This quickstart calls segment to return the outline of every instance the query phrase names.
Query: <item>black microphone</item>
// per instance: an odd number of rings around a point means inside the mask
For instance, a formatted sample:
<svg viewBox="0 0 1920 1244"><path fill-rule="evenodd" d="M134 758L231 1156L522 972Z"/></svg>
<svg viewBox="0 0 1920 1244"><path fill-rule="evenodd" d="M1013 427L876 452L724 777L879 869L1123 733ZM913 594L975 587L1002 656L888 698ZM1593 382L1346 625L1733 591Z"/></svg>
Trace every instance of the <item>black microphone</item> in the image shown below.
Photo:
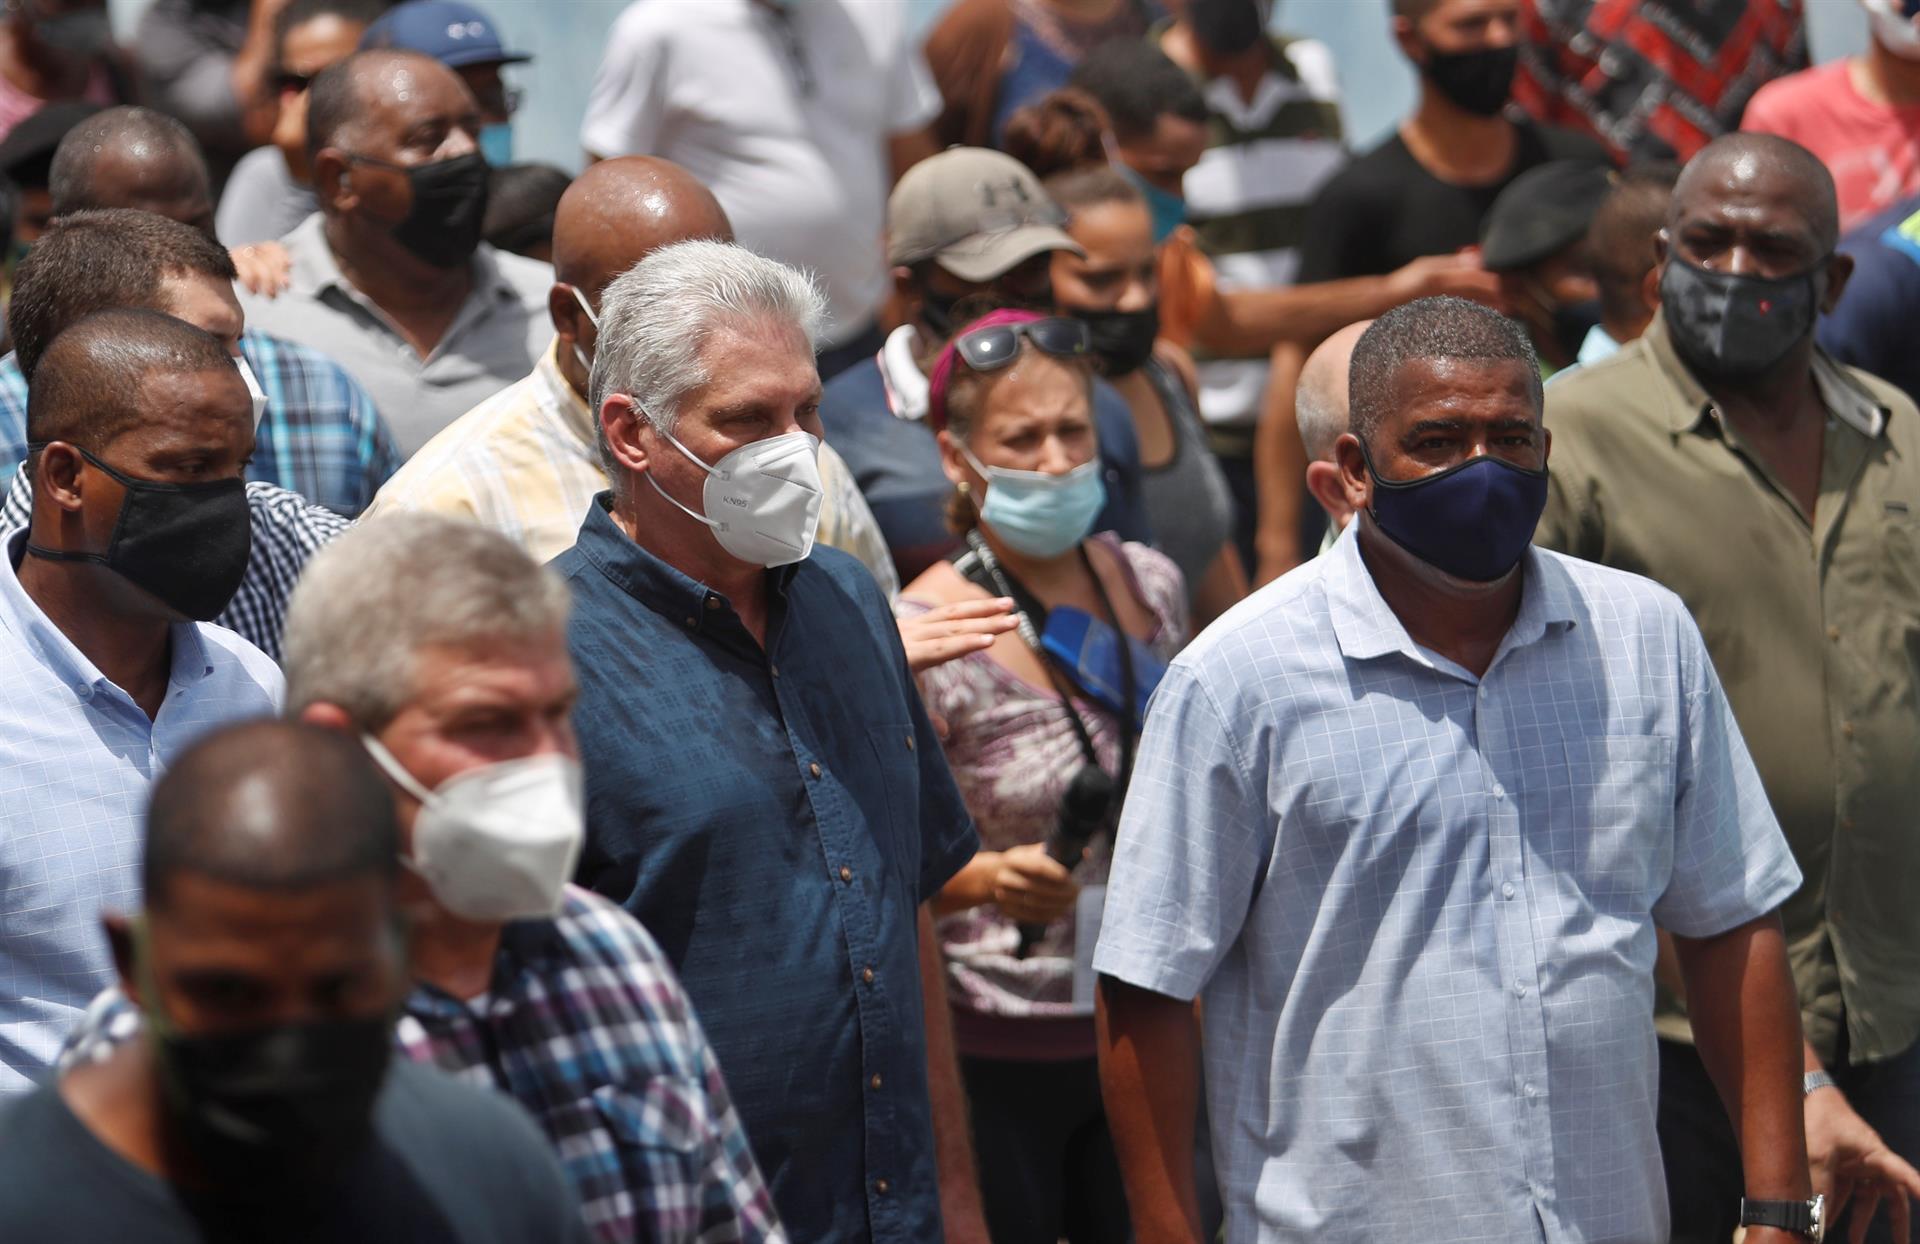
<svg viewBox="0 0 1920 1244"><path fill-rule="evenodd" d="M1113 778L1100 766L1088 764L1077 773L1063 794L1057 823L1046 843L1046 855L1070 870L1079 863L1089 843L1106 825L1116 792ZM1044 924L1020 923L1016 958L1025 959L1047 930Z"/></svg>

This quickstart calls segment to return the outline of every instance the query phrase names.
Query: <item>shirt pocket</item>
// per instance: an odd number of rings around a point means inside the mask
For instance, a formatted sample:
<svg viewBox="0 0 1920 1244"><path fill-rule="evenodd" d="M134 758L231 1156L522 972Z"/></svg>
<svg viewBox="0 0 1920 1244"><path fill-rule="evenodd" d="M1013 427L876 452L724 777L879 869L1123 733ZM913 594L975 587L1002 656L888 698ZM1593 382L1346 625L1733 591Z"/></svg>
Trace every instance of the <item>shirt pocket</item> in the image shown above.
<svg viewBox="0 0 1920 1244"><path fill-rule="evenodd" d="M1598 909L1618 914L1646 913L1663 890L1672 867L1675 787L1675 740L1665 735L1577 736L1563 740L1566 782L1556 796L1550 827L1555 839L1549 850L1556 863Z"/></svg>
<svg viewBox="0 0 1920 1244"><path fill-rule="evenodd" d="M592 1091L592 1103L619 1171L618 1185L636 1193L635 1215L643 1238L655 1238L650 1232L666 1229L668 1238L691 1238L698 1225L711 1122L705 1097L669 1079L657 1077L638 1090L619 1085L602 1085ZM596 1179L579 1189L583 1200L591 1200L606 1176L596 1162Z"/></svg>

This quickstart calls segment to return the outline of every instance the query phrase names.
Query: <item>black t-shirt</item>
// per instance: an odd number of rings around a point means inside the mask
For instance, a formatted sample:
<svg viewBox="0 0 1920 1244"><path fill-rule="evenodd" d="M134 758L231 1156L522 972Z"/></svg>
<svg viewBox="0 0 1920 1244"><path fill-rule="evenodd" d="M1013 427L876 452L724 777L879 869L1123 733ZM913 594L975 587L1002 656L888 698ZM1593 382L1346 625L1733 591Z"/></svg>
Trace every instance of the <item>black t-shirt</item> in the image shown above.
<svg viewBox="0 0 1920 1244"><path fill-rule="evenodd" d="M346 1241L355 1244L583 1244L588 1238L573 1195L544 1135L505 1097L462 1085L418 1065L395 1061L377 1102L373 1143L336 1178L268 1214L209 1199L191 1204L165 1183L111 1151L78 1119L53 1086L44 1086L0 1111L0 1239L71 1244L201 1244L252 1241Z"/></svg>
<svg viewBox="0 0 1920 1244"><path fill-rule="evenodd" d="M1514 164L1500 180L1483 186L1461 186L1437 179L1415 159L1398 132L1374 150L1354 160L1322 188L1307 213L1297 281L1302 283L1388 273L1421 256L1451 253L1478 243L1481 221L1501 191L1518 175L1540 164L1561 159L1608 160L1606 151L1596 140L1575 131L1526 121L1518 124Z"/></svg>

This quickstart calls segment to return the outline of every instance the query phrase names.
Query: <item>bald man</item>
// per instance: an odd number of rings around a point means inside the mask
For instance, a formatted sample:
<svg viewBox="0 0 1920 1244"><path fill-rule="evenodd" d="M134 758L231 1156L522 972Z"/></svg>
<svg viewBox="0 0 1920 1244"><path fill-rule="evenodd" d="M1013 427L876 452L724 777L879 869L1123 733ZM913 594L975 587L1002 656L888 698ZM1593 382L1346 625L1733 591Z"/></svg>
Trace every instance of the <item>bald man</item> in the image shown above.
<svg viewBox="0 0 1920 1244"><path fill-rule="evenodd" d="M1871 1215L1875 1193L1906 1201L1920 1186L1909 1163L1920 1157L1920 904L1913 900L1920 855L1913 810L1920 805L1920 688L1915 658L1920 612L1920 413L1897 387L1831 360L1814 342L1815 319L1841 297L1853 260L1835 252L1837 213L1832 177L1808 151L1775 136L1741 133L1714 140L1687 165L1674 189L1656 248L1661 309L1637 341L1551 386L1546 419L1554 434L1550 497L1537 537L1541 544L1659 580L1690 606L1806 882L1782 909L1807 1039L1805 1121L1818 1189ZM1662 994L1659 1123L1677 1242L1727 1240L1740 1207L1740 1142L1722 1111L1680 999Z"/></svg>
<svg viewBox="0 0 1920 1244"><path fill-rule="evenodd" d="M1349 424L1348 375L1354 347L1372 321L1362 320L1340 329L1326 339L1308 356L1296 385L1295 416L1308 461L1305 471L1306 487L1331 520L1320 551L1327 551L1355 514L1342 484L1334 446Z"/></svg>
<svg viewBox="0 0 1920 1244"><path fill-rule="evenodd" d="M712 192L679 165L652 157L626 157L594 163L570 186L556 210L553 244L555 278L545 304L555 336L528 376L480 404L431 440L380 492L368 513L427 512L465 518L499 529L544 561L571 547L592 497L610 486L595 447L595 422L586 400L601 292L616 278L658 248L688 240L733 240L732 225ZM819 462L826 493L817 540L856 555L894 595L899 583L877 524L841 458L823 445Z"/></svg>
<svg viewBox="0 0 1920 1244"><path fill-rule="evenodd" d="M405 457L462 414L528 373L551 341L545 309L552 267L490 247L481 240L489 170L478 146L481 110L459 75L436 60L409 52L369 51L355 54L321 72L310 87L307 124L313 183L321 210L283 238L292 264L288 288L276 297L243 299L249 323L331 355L371 393Z"/></svg>
<svg viewBox="0 0 1920 1244"><path fill-rule="evenodd" d="M392 1056L394 1018L408 990L408 948L398 891L400 844L393 804L372 762L350 736L310 726L261 720L215 733L181 756L152 792L140 877L145 905L136 918L134 889L103 920L119 984L151 1020L132 1040L0 1112L0 1189L11 1237L79 1244L215 1240L404 1240L421 1244L485 1244L505 1240L587 1244L578 1203L541 1134L504 1096Z"/></svg>

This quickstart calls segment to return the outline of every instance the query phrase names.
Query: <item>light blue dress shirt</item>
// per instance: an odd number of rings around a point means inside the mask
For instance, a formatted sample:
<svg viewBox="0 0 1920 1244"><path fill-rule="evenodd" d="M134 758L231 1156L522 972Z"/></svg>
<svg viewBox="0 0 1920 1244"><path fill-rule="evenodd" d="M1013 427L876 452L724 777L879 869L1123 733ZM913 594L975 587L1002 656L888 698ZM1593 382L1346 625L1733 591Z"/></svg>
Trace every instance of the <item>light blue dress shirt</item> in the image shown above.
<svg viewBox="0 0 1920 1244"><path fill-rule="evenodd" d="M1415 644L1378 592L1350 529L1335 547L1234 608L1178 657L1155 697L1121 826L1095 969L1177 999L1204 994L1208 1104L1231 1241L1655 1241L1667 1238L1667 1211L1655 1124L1656 1050L1652 1017L1656 924L1688 937L1717 934L1775 909L1801 882L1695 626L1676 596L1646 579L1530 549L1519 614L1483 678Z"/></svg>
<svg viewBox="0 0 1920 1244"><path fill-rule="evenodd" d="M152 720L67 639L24 591L15 572L27 532L8 537L0 564L0 1094L24 1092L51 1067L63 1038L96 993L115 979L99 916L106 910L133 911L139 904L138 864L148 792L168 764L203 732L227 721L277 713L284 695L283 679L273 661L231 631L186 622L172 627L172 670L165 700Z"/></svg>

